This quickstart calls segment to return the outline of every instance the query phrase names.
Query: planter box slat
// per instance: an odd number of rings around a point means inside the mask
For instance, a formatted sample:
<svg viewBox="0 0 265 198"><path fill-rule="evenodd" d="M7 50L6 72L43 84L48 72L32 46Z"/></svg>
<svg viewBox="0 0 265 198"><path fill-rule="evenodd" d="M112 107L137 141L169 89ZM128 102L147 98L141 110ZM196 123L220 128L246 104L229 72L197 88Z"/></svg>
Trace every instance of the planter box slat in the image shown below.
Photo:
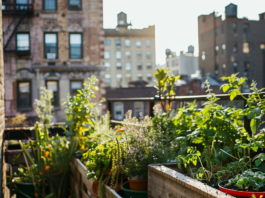
<svg viewBox="0 0 265 198"><path fill-rule="evenodd" d="M73 157L72 160L71 165L70 163L72 175L71 179L73 179L74 180L70 183L74 183L75 188L74 193L75 191L76 198L97 198L92 194L92 190L93 178L92 178L88 180L86 174L87 170L85 166L80 160ZM109 187L110 186L105 185L105 189L106 195L107 198L123 198L117 194L114 190Z"/></svg>
<svg viewBox="0 0 265 198"><path fill-rule="evenodd" d="M168 197L175 198L233 198L233 196L228 195L199 181L184 175L174 170L169 168L162 165L149 165L148 170L148 196L154 198Z"/></svg>

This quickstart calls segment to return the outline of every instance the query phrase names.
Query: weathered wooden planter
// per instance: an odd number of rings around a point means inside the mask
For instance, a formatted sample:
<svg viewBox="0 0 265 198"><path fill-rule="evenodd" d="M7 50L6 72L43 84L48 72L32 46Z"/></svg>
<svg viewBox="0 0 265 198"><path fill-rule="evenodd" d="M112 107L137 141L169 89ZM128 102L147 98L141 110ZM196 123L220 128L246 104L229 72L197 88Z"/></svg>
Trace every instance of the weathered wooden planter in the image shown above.
<svg viewBox="0 0 265 198"><path fill-rule="evenodd" d="M165 164L163 165L149 165L148 170L148 197L153 198L169 198L167 197L174 198L233 198L233 196L228 195L199 181L186 176L181 173L177 171L176 165L174 166ZM168 167L173 166L170 168Z"/></svg>
<svg viewBox="0 0 265 198"><path fill-rule="evenodd" d="M71 184L71 188L72 194L75 194L75 197L78 198L96 198L92 193L92 187L93 179L89 179L88 181L86 173L87 172L86 168L79 159L77 159L73 157L72 161L70 165L71 169L71 178L70 180ZM105 189L106 195L107 198L122 198L122 197L118 195L115 191L110 188L109 186L105 185Z"/></svg>

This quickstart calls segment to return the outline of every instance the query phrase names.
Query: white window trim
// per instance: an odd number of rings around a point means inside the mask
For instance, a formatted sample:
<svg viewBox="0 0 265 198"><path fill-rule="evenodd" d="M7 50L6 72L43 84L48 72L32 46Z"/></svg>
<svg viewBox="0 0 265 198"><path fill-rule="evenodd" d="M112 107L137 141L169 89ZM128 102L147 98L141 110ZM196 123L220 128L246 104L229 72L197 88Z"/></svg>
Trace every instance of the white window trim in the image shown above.
<svg viewBox="0 0 265 198"><path fill-rule="evenodd" d="M136 105L139 104L141 104L141 109L142 117L144 117L144 102L134 102L134 116L136 117L140 116L138 115L140 114L136 115L137 114L135 110L136 109Z"/></svg>
<svg viewBox="0 0 265 198"><path fill-rule="evenodd" d="M124 103L122 102L115 102L113 103L114 107L113 105L114 111L114 119L117 120L123 120L124 116ZM117 115L116 114L115 106L118 104L121 104L122 107L121 112L121 116L120 117Z"/></svg>

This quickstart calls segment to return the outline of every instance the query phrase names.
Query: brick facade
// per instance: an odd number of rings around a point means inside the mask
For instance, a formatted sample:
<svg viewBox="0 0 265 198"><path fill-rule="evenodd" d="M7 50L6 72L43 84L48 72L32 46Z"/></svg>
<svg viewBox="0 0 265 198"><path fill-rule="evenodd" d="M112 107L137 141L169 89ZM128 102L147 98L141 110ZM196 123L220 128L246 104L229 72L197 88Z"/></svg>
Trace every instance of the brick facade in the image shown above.
<svg viewBox="0 0 265 198"><path fill-rule="evenodd" d="M263 43L265 47L265 20L261 16L259 21L248 20L247 18L237 18L237 12L235 11L235 16L226 16L225 20L222 20L221 16L216 16L216 13L212 13L208 15L202 15L198 17L198 29L199 51L199 67L203 75L209 73L214 74L218 77L227 76L238 72L240 77L246 76L248 79L257 81L259 87L265 86L265 81L263 75L265 71L265 55L264 48L262 48ZM244 49L245 44L250 51ZM226 7L237 5L230 4ZM216 54L216 48L218 49Z"/></svg>
<svg viewBox="0 0 265 198"><path fill-rule="evenodd" d="M4 35L5 57L4 63L5 71L5 86L6 92L5 96L6 104L6 116L14 116L19 112L24 113L28 116L36 116L34 104L35 99L39 97L40 86L46 86L46 80L53 80L58 82L58 95L59 105L55 110L54 115L55 121L64 121L64 112L61 103L61 99L65 98L70 91L70 84L72 80L76 80L84 81L92 75L96 75L100 79L103 74L104 37L103 22L103 4L102 0L81 0L81 10L69 10L68 1L61 0L57 0L57 9L52 11L44 9L44 0L35 0L33 4L33 11L28 11L15 31L13 36L7 46L5 46L15 26L19 21L22 14L15 17L11 14L3 14L3 29ZM18 108L18 87L17 82L26 81L31 82L30 88L31 90L31 103L30 108ZM82 57L79 59L70 59L70 45L69 43L70 33L77 33L82 35ZM48 59L48 55L45 54L44 43L45 33L57 33L57 58L53 59ZM16 46L17 43L16 38L16 33L29 33L30 41L30 53L24 54L18 54ZM105 87L101 79L99 83L102 88ZM101 98L102 90L97 97Z"/></svg>

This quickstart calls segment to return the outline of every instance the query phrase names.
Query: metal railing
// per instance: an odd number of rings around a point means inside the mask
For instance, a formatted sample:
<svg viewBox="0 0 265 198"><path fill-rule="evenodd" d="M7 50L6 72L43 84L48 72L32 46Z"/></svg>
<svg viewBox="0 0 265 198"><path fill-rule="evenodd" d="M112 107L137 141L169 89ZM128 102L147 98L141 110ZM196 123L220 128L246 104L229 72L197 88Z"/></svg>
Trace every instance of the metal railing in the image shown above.
<svg viewBox="0 0 265 198"><path fill-rule="evenodd" d="M192 95L188 96L175 96L170 98L166 98L162 97L161 98L151 97L131 98L107 98L107 103L108 109L112 115L112 104L115 102L149 102L149 112L151 117L154 117L153 110L154 105L160 101L170 100L172 102L180 102L183 104L180 106L184 106L186 101L187 102L191 102L195 100L197 101L195 102L200 102L207 101L209 96L207 95ZM223 102L224 103L230 101L230 95L228 94L216 94L215 96L221 99L217 101L219 102ZM244 126L247 132L251 134L250 121L245 115L244 118ZM236 102L242 101L243 103L243 107L247 106L246 105L246 100L241 96L239 95L235 97L233 101L238 101ZM246 98L248 98L249 94L250 93L243 93L242 95ZM112 123L120 123L120 121L118 121L112 120Z"/></svg>

